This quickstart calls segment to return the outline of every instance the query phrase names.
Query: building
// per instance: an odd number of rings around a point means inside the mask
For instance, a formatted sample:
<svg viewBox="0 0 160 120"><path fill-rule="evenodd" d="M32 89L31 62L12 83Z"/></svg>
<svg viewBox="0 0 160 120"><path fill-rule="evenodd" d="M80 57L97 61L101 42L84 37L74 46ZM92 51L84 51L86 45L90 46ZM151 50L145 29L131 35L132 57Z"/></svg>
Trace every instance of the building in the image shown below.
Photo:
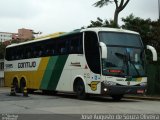
<svg viewBox="0 0 160 120"><path fill-rule="evenodd" d="M18 33L14 33L4 32L0 32L0 42L6 45L8 45L12 43L13 42L17 43L18 42L26 41L27 40L31 40L35 38L34 35L34 34L33 30L29 29L21 28L23 29L18 29Z"/></svg>
<svg viewBox="0 0 160 120"><path fill-rule="evenodd" d="M21 40L30 40L34 38L33 31L34 30L29 29L21 28L23 29L18 29L18 33L17 36L18 34L18 39Z"/></svg>
<svg viewBox="0 0 160 120"><path fill-rule="evenodd" d="M12 36L12 40L18 40L19 38L18 33L13 33Z"/></svg>
<svg viewBox="0 0 160 120"><path fill-rule="evenodd" d="M23 29L18 29L18 33L14 33L4 32L0 32L0 42L3 43L7 43L7 44L11 42L11 40L22 40L22 41L34 39L34 34L33 30L29 29L21 28Z"/></svg>
<svg viewBox="0 0 160 120"><path fill-rule="evenodd" d="M4 32L0 32L0 42L2 43L9 40L12 40L12 34L14 33Z"/></svg>

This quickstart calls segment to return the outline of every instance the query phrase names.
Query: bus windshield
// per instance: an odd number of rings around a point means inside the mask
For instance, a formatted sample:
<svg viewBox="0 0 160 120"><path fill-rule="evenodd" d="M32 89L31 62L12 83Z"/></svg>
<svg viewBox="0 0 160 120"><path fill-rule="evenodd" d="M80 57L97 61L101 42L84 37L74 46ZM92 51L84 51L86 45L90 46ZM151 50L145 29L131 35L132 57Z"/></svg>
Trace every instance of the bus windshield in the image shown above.
<svg viewBox="0 0 160 120"><path fill-rule="evenodd" d="M103 75L120 76L129 76L138 77L145 76L144 65L144 52L140 37L138 36L140 35L126 33L106 32L100 32L99 34L100 42L102 42L106 44L107 48L107 59L102 59L102 71Z"/></svg>

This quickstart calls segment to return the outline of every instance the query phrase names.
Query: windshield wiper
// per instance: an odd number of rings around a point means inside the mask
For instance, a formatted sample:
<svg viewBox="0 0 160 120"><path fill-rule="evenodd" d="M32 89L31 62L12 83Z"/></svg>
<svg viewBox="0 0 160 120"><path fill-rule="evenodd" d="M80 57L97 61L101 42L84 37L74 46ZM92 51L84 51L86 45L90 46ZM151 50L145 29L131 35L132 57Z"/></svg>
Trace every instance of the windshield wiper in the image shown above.
<svg viewBox="0 0 160 120"><path fill-rule="evenodd" d="M130 55L131 54L127 53L127 59L128 57L127 61L128 60L135 70L138 76L140 76L140 74L134 63L131 61ZM129 68L129 65L128 66Z"/></svg>
<svg viewBox="0 0 160 120"><path fill-rule="evenodd" d="M126 54L128 55L126 55L119 53L115 53L116 56L124 61L125 64L126 62L127 70L127 75L129 75L129 66L128 62L132 65L136 72L139 77L140 75L140 74L135 65L131 60L129 53ZM124 63L123 66L121 68L122 70L125 66L125 65Z"/></svg>
<svg viewBox="0 0 160 120"><path fill-rule="evenodd" d="M127 75L129 75L129 67L127 57L128 56L120 53L115 53L115 55L119 58L123 60L123 66L120 68L123 70L126 64L127 70ZM120 73L119 72L119 74L120 74Z"/></svg>

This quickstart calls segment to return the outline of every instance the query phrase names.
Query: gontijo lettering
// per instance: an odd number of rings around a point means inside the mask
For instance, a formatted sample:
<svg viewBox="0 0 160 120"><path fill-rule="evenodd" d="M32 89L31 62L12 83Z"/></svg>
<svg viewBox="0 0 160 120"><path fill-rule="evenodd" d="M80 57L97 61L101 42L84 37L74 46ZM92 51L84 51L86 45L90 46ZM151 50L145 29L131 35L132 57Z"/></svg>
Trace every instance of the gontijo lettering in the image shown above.
<svg viewBox="0 0 160 120"><path fill-rule="evenodd" d="M18 63L18 68L32 68L36 67L36 62L34 61L32 62L24 62Z"/></svg>

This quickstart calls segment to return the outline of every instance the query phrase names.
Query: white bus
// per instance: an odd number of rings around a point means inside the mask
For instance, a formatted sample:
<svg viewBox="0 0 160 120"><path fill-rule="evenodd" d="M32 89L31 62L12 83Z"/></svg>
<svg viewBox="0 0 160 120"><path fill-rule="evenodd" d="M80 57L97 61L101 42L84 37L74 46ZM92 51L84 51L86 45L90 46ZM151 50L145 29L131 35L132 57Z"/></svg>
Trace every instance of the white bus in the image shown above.
<svg viewBox="0 0 160 120"><path fill-rule="evenodd" d="M76 30L72 32L62 34L40 39L22 43L10 45L6 48L5 61L5 86L9 86L12 84L14 85L17 91L21 91L25 87L27 87L28 91L41 90L45 92L48 91L56 92L57 91L70 92L74 92L79 99L85 99L89 94L102 95L110 95L113 99L120 100L124 94L142 94L145 92L147 83L147 77L145 71L145 48L143 44L139 34L136 32L121 29L105 28L88 28L86 29ZM153 60L156 61L157 59L157 54L155 49L151 46L147 46L148 49L150 49L153 55Z"/></svg>

